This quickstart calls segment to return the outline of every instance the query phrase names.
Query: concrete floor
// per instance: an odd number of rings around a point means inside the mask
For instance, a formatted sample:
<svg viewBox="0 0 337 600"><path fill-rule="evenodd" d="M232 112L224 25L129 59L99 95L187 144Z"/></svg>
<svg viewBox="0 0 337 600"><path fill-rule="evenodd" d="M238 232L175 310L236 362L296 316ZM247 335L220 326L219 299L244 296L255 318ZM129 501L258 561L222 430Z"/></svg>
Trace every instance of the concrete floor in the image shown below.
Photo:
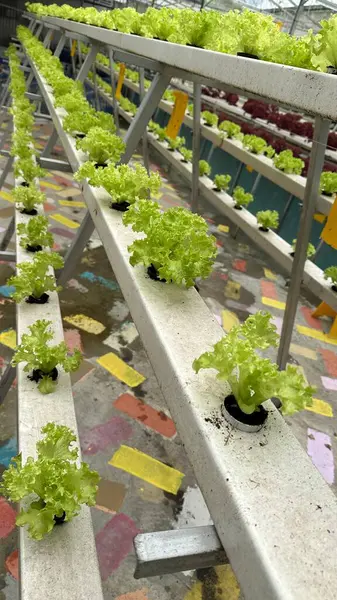
<svg viewBox="0 0 337 600"><path fill-rule="evenodd" d="M233 572L229 566L197 572L159 577L137 581L132 577L135 566L132 540L136 532L209 524L211 520L178 435L171 437L173 425L152 429L124 412L130 394L155 409L158 414L169 414L150 364L102 246L95 232L79 264L75 265L73 276L60 294L66 340L72 347L79 346L83 350L84 360L79 372L73 375L73 392L83 457L102 477L97 506L92 511L105 598L117 600L235 600L241 597ZM219 252L212 277L200 284L200 293L210 310L227 330L234 323L261 309L268 309L274 316L274 322L280 329L287 292L284 278L266 256L250 245L249 240L239 232L236 238L231 237L236 228L217 214L201 200L201 213L208 220L211 232L217 237ZM317 339L321 332L328 329L329 323L312 320L311 312L316 300L303 295L298 308L296 324L308 328L305 335L295 329L289 362L300 365L310 383L317 386L314 411L305 411L287 420L300 442L328 483L335 491L334 457L336 450L336 424L337 354L334 345ZM43 188L47 196L45 207L55 239L56 249L63 253L69 245L85 212L81 193L69 174L52 172L44 179ZM135 448L185 473L180 492L175 496L110 465L109 461L121 444ZM17 533L13 525L14 514L8 504L0 501L0 600L18 598L17 571ZM0 264L0 369L4 369L12 354L8 344L8 331L15 328L15 305L7 295L6 282L15 265ZM16 452L16 391L12 388L0 410L0 468L2 472ZM159 202L166 208L175 205L187 206L189 191L184 182L171 171L167 172L158 155L151 155L151 168L159 171L163 179ZM97 363L97 359L112 351L145 377L145 382L132 390ZM9 194L13 180L9 177L0 195L0 227L5 228L14 210ZM50 134L50 124L42 122L36 125L37 142L43 146ZM72 325L67 319L79 314L87 315L80 327ZM88 317L101 324L101 333L92 333ZM63 156L62 148L56 148L58 157Z"/></svg>

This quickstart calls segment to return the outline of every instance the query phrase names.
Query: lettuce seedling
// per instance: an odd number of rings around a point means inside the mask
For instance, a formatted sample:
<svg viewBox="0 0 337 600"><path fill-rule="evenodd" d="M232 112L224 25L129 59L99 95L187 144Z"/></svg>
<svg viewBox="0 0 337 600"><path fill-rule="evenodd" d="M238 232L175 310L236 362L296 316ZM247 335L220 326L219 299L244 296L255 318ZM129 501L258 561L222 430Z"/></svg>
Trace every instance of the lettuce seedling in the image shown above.
<svg viewBox="0 0 337 600"><path fill-rule="evenodd" d="M170 149L173 150L177 150L185 144L185 139L186 138L177 136L174 139L169 137L166 138Z"/></svg>
<svg viewBox="0 0 337 600"><path fill-rule="evenodd" d="M133 115L135 115L137 111L137 106L127 98L121 96L119 102L120 105L122 109L129 113Z"/></svg>
<svg viewBox="0 0 337 600"><path fill-rule="evenodd" d="M12 135L11 142L11 147L10 152L11 156L16 157L23 159L31 159L32 156L37 154L33 146L33 139L31 133L25 131L21 131L16 130Z"/></svg>
<svg viewBox="0 0 337 600"><path fill-rule="evenodd" d="M144 17L144 25L148 33L149 37L166 41L173 34L175 30L174 12L169 8L161 8L160 10L151 7L146 10Z"/></svg>
<svg viewBox="0 0 337 600"><path fill-rule="evenodd" d="M67 373L77 370L80 364L82 357L81 353L77 348L72 355L68 357L68 349L64 341L51 347L48 343L53 340L54 334L49 328L52 322L45 320L38 320L32 325L28 327L30 334L26 333L22 335L21 342L15 349L15 353L11 362L14 367L22 362L25 362L24 372L34 371L29 378L39 383L38 388L41 393L46 394L52 393L56 387L56 380L58 376L57 366L60 365Z"/></svg>
<svg viewBox="0 0 337 600"><path fill-rule="evenodd" d="M316 252L314 245L309 242L307 247L306 258L308 259L313 256ZM293 254L295 253L296 247L297 239L294 239L292 243Z"/></svg>
<svg viewBox="0 0 337 600"><path fill-rule="evenodd" d="M174 103L176 98L175 99L175 95L173 91L169 89L167 89L163 94L163 99L168 102Z"/></svg>
<svg viewBox="0 0 337 600"><path fill-rule="evenodd" d="M215 237L208 235L208 226L203 218L183 208L178 207L172 208L162 213L158 203L145 200L140 200L130 207L123 217L123 224L132 226L132 230L145 233L145 238L135 240L129 247L131 265L143 264L146 268L150 268L149 274L154 271L153 278L163 280L187 287L193 286L197 277L207 278L212 270L212 265L217 253Z"/></svg>
<svg viewBox="0 0 337 600"><path fill-rule="evenodd" d="M112 133L114 133L116 129L113 118L110 114L96 111L90 107L87 111L81 112L74 112L66 115L66 116L63 120L63 126L64 130L72 134L80 133L87 134L92 127L99 127Z"/></svg>
<svg viewBox="0 0 337 600"><path fill-rule="evenodd" d="M50 422L41 429L44 438L37 442L37 458L29 457L23 466L21 453L12 459L12 463L3 474L3 480L0 486L0 493L13 502L25 501L24 506L16 518L16 525L21 526L27 525L30 537L36 540L40 540L50 532L56 524L65 521L69 521L78 515L82 504L94 506L100 477L97 472L91 470L86 463L82 462L78 467L76 463L80 451L72 444L77 441L75 433L67 427Z"/></svg>
<svg viewBox="0 0 337 600"><path fill-rule="evenodd" d="M157 128L161 126L153 120L150 120L147 127L150 132L156 132Z"/></svg>
<svg viewBox="0 0 337 600"><path fill-rule="evenodd" d="M239 140L243 138L243 134L241 132L241 127L238 125L230 121L226 120L225 120L221 122L219 126L219 130L223 132L225 137L229 138L230 139L234 138Z"/></svg>
<svg viewBox="0 0 337 600"><path fill-rule="evenodd" d="M194 105L193 103L189 103L187 107L187 112L191 115L189 116L193 116L194 110Z"/></svg>
<svg viewBox="0 0 337 600"><path fill-rule="evenodd" d="M167 137L166 128L164 128L158 127L156 130L156 134L158 138L159 141L164 142Z"/></svg>
<svg viewBox="0 0 337 600"><path fill-rule="evenodd" d="M277 346L278 338L275 325L271 323L272 314L260 311L246 320L243 324L233 327L226 336L214 345L213 351L206 352L193 362L193 368L198 373L200 369L212 368L218 371L217 379L228 381L237 404L243 413L251 414L258 410L262 403L272 397L279 397L282 402L282 413L288 415L312 405L312 394L315 389L307 385L303 376L294 366L288 365L286 370L279 372L277 366L268 359L262 358L256 353L257 349L264 350L271 346Z"/></svg>
<svg viewBox="0 0 337 600"><path fill-rule="evenodd" d="M203 175L209 176L211 172L211 167L208 163L208 162L204 160L200 160L199 163L199 173L200 177L205 176Z"/></svg>
<svg viewBox="0 0 337 600"><path fill-rule="evenodd" d="M121 156L125 150L125 144L119 136L98 127L92 127L84 139L78 139L76 142L76 148L80 149L88 154L90 160L95 162L98 165L102 165L107 162L115 164L120 161Z"/></svg>
<svg viewBox="0 0 337 600"><path fill-rule="evenodd" d="M331 195L337 192L337 173L335 172L325 171L327 172L322 172L320 179L320 191L325 194L327 195Z"/></svg>
<svg viewBox="0 0 337 600"><path fill-rule="evenodd" d="M236 205L235 203L235 208L240 209L242 209L242 206L248 206L254 199L253 195L251 193L245 192L243 187L239 186L238 186L234 189L233 196L234 201L235 199Z"/></svg>
<svg viewBox="0 0 337 600"><path fill-rule="evenodd" d="M46 170L41 168L32 158L20 158L15 162L14 169L14 174L16 178L21 176L25 182L29 184L33 183L36 178L42 178L46 176L47 172Z"/></svg>
<svg viewBox="0 0 337 600"><path fill-rule="evenodd" d="M53 235L48 232L48 219L42 215L30 218L27 224L20 222L17 226L17 232L20 236L20 246L30 251L35 251L42 250L43 247L52 247L54 242Z"/></svg>
<svg viewBox="0 0 337 600"><path fill-rule="evenodd" d="M60 291L62 288L56 284L55 276L50 273L50 267L57 269L62 268L64 264L63 258L59 254L52 252L47 252L41 251L36 254L33 261L29 262L25 262L17 264L17 270L19 270L19 274L9 278L8 285L14 286L15 290L12 296L17 303L27 298L30 303L45 303L48 299L47 291Z"/></svg>
<svg viewBox="0 0 337 600"><path fill-rule="evenodd" d="M214 181L216 191L224 191L228 190L230 181L231 181L231 177L232 176L228 175L219 174L215 176Z"/></svg>
<svg viewBox="0 0 337 600"><path fill-rule="evenodd" d="M134 168L124 165L115 166L111 163L105 168L100 167L96 169L94 163L88 162L83 164L74 176L77 181L88 179L90 185L97 187L103 186L111 196L114 203L120 204L124 203L133 204L136 200L147 198L150 193L158 193L161 183L161 179L158 173L153 173L149 176L145 168L141 164L136 164Z"/></svg>
<svg viewBox="0 0 337 600"><path fill-rule="evenodd" d="M330 266L324 270L324 278L328 280L330 279L332 282L332 288L333 288L335 292L337 288L337 267L335 266Z"/></svg>
<svg viewBox="0 0 337 600"><path fill-rule="evenodd" d="M71 93L65 94L64 96L60 96L55 102L56 107L60 106L64 108L68 113L79 112L85 112L91 107L87 101L83 96L82 92L78 90L75 90Z"/></svg>
<svg viewBox="0 0 337 600"><path fill-rule="evenodd" d="M216 114L209 111L203 111L201 114L201 116L204 120L206 125L212 127L216 127L218 123L218 117Z"/></svg>
<svg viewBox="0 0 337 600"><path fill-rule="evenodd" d="M191 162L193 157L193 151L183 146L184 147L179 148L179 152L181 153L183 157L183 161L181 162Z"/></svg>
<svg viewBox="0 0 337 600"><path fill-rule="evenodd" d="M275 167L279 169L288 174L296 174L300 175L305 165L303 160L299 158L295 158L291 150L285 150L280 152L280 154L274 156L273 160Z"/></svg>
<svg viewBox="0 0 337 600"><path fill-rule="evenodd" d="M316 39L317 40L313 58L312 59L312 63L321 70L325 72L329 66L337 68L337 44L336 40L337 30L337 22L336 15L333 15L330 19L321 21L321 29L318 33Z"/></svg>
<svg viewBox="0 0 337 600"><path fill-rule="evenodd" d="M29 187L21 186L17 186L12 192L15 202L19 205L21 212L28 214L36 214L36 207L41 204L46 200L46 195L39 190L32 183Z"/></svg>
<svg viewBox="0 0 337 600"><path fill-rule="evenodd" d="M244 135L242 142L244 147L249 151L255 154L263 154L266 150L267 146L267 142L262 138L254 135Z"/></svg>
<svg viewBox="0 0 337 600"><path fill-rule="evenodd" d="M258 211L256 215L257 221L263 231L268 231L268 229L276 229L279 224L279 215L278 211L274 210L267 210L263 211Z"/></svg>

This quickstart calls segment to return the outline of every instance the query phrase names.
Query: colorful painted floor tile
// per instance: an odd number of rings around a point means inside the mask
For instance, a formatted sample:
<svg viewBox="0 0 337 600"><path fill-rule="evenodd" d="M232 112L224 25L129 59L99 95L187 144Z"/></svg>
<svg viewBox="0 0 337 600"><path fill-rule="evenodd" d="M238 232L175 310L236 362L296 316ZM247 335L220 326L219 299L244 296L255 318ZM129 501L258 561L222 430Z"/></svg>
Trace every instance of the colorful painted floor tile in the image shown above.
<svg viewBox="0 0 337 600"><path fill-rule="evenodd" d="M226 297L231 299L238 300L240 297L240 290L241 286L239 283L229 280L226 285L224 291L224 293Z"/></svg>
<svg viewBox="0 0 337 600"><path fill-rule="evenodd" d="M277 275L271 271L271 270L267 268L263 268L265 277L270 280L275 281L277 280Z"/></svg>
<svg viewBox="0 0 337 600"><path fill-rule="evenodd" d="M55 228L50 228L50 232L67 238L72 239L74 238L76 234L73 232L62 228L54 227Z"/></svg>
<svg viewBox="0 0 337 600"><path fill-rule="evenodd" d="M16 514L14 510L8 502L4 498L0 496L0 539L6 538L13 530L15 527Z"/></svg>
<svg viewBox="0 0 337 600"><path fill-rule="evenodd" d="M132 395L127 393L120 395L113 404L115 408L153 430L168 438L172 438L176 433L175 425L171 418L166 415L163 411L158 411L143 401L136 398Z"/></svg>
<svg viewBox="0 0 337 600"><path fill-rule="evenodd" d="M152 484L153 485L170 493L176 495L180 487L184 474L174 468L170 467L146 454L136 449L122 445L113 456L109 462L113 467L121 469Z"/></svg>
<svg viewBox="0 0 337 600"><path fill-rule="evenodd" d="M336 353L330 350L320 348L319 351L322 356L324 361L325 367L329 375L333 377L337 377L337 357Z"/></svg>
<svg viewBox="0 0 337 600"><path fill-rule="evenodd" d="M43 188L45 188L57 191L62 190L62 187L60 186L47 181L41 180L40 181L40 186Z"/></svg>
<svg viewBox="0 0 337 600"><path fill-rule="evenodd" d="M275 284L271 281L267 281L261 280L260 283L261 288L262 296L265 297L272 299L277 300L278 298L277 290Z"/></svg>
<svg viewBox="0 0 337 600"><path fill-rule="evenodd" d="M8 348L14 349L16 345L16 333L13 329L9 329L0 333L0 343L4 344L4 345L10 347Z"/></svg>
<svg viewBox="0 0 337 600"><path fill-rule="evenodd" d="M306 410L310 411L323 416L329 417L333 417L333 410L330 404L326 402L319 399L318 399L313 398L313 403L311 407L306 407Z"/></svg>
<svg viewBox="0 0 337 600"><path fill-rule="evenodd" d="M303 346L292 343L290 346L290 352L296 354L303 356L312 360L317 360L317 353L313 350Z"/></svg>
<svg viewBox="0 0 337 600"><path fill-rule="evenodd" d="M80 225L80 224L60 214L54 213L56 214L50 215L50 218L72 229L77 229Z"/></svg>
<svg viewBox="0 0 337 600"><path fill-rule="evenodd" d="M98 335L103 332L107 328L103 324L90 317L83 314L76 314L78 315L73 315L66 317L64 317L64 321L89 333L93 334ZM1 342L1 335L0 340Z"/></svg>
<svg viewBox="0 0 337 600"><path fill-rule="evenodd" d="M225 225L219 224L217 228L221 233L228 233L229 231L229 226Z"/></svg>
<svg viewBox="0 0 337 600"><path fill-rule="evenodd" d="M114 416L107 421L107 422L96 425L82 433L81 438L81 446L83 454L93 455L103 451L108 447L117 447L121 442L126 441L132 436L133 432L131 424L120 416Z"/></svg>
<svg viewBox="0 0 337 600"><path fill-rule="evenodd" d="M243 272L246 272L247 270L247 261L243 259L235 259L232 264L233 269Z"/></svg>
<svg viewBox="0 0 337 600"><path fill-rule="evenodd" d="M113 514L120 511L125 497L126 491L126 487L121 483L108 480L104 479L100 479L100 481L98 485L98 489L96 497L96 508L108 513Z"/></svg>
<svg viewBox="0 0 337 600"><path fill-rule="evenodd" d="M57 195L63 198L74 197L81 195L82 191L78 188L71 187L67 187L67 189L59 192L58 193ZM72 201L70 201L72 206L73 205L74 205ZM61 205L61 203L63 201L59 201ZM85 207L85 203L83 203L84 205Z"/></svg>
<svg viewBox="0 0 337 600"><path fill-rule="evenodd" d="M337 379L329 378L331 377L321 376L321 379L322 383L326 390L335 391L337 391Z"/></svg>
<svg viewBox="0 0 337 600"><path fill-rule="evenodd" d="M82 359L82 360L78 369L77 370L70 373L71 382L72 386L74 386L81 381L82 381L88 377L90 373L91 373L95 370L95 366L90 362L86 360Z"/></svg>
<svg viewBox="0 0 337 600"><path fill-rule="evenodd" d="M310 337L328 344L337 345L337 340L332 338L329 338L327 334L325 334L322 332L311 328L299 325L297 325L297 331L301 334L306 335L304 336Z"/></svg>
<svg viewBox="0 0 337 600"><path fill-rule="evenodd" d="M6 558L5 565L7 571L14 579L18 580L19 578L19 551L16 549Z"/></svg>
<svg viewBox="0 0 337 600"><path fill-rule="evenodd" d="M309 456L310 456L313 463L327 482L331 485L334 481L334 462L330 437L326 434L308 427L307 450Z"/></svg>
<svg viewBox="0 0 337 600"><path fill-rule="evenodd" d="M9 193L4 191L1 191L0 194L0 198L1 198L9 202L14 203L15 201L14 197Z"/></svg>
<svg viewBox="0 0 337 600"><path fill-rule="evenodd" d="M240 324L240 320L234 312L228 310L224 310L221 315L222 317L222 325L223 329L227 332L229 332L232 327Z"/></svg>
<svg viewBox="0 0 337 600"><path fill-rule="evenodd" d="M147 592L147 588L143 588L132 592L127 593L117 597L116 600L148 600Z"/></svg>
<svg viewBox="0 0 337 600"><path fill-rule="evenodd" d="M102 580L104 581L114 572L133 549L133 539L140 532L133 520L125 514L121 513L112 517L103 528L96 536L96 546Z"/></svg>
<svg viewBox="0 0 337 600"><path fill-rule="evenodd" d="M262 303L267 306L268 306L282 310L284 310L286 305L284 302L279 301L272 298L264 297L264 295L261 299Z"/></svg>
<svg viewBox="0 0 337 600"><path fill-rule="evenodd" d="M7 469L10 463L12 458L18 453L17 441L16 437L12 437L4 443L5 444L0 445L0 464L4 465Z"/></svg>
<svg viewBox="0 0 337 600"><path fill-rule="evenodd" d="M85 208L86 206L85 202L79 201L64 200L60 200L59 203L62 206L77 208Z"/></svg>
<svg viewBox="0 0 337 600"><path fill-rule="evenodd" d="M97 362L114 376L125 383L130 387L136 387L145 381L146 378L131 367L121 359L114 353L111 352L104 355L97 359Z"/></svg>
<svg viewBox="0 0 337 600"><path fill-rule="evenodd" d="M5 297L8 298L12 296L12 295L15 291L15 287L14 286L2 285L4 286L0 286L0 295Z"/></svg>
<svg viewBox="0 0 337 600"><path fill-rule="evenodd" d="M120 288L119 287L118 283L114 281L95 274L89 271L86 271L80 274L81 278L91 282L92 283L99 283L108 289L112 291L118 290Z"/></svg>
<svg viewBox="0 0 337 600"><path fill-rule="evenodd" d="M300 310L308 326L318 330L323 330L322 323L320 319L312 317L313 309L311 308L302 306L301 308L300 306Z"/></svg>

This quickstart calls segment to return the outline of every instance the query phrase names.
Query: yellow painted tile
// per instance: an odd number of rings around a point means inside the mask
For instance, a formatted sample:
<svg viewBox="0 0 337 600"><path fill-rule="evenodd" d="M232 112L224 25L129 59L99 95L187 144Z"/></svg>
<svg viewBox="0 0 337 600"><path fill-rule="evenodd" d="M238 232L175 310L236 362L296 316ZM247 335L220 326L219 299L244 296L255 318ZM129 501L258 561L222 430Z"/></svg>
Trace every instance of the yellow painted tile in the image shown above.
<svg viewBox="0 0 337 600"><path fill-rule="evenodd" d="M35 142L34 145L36 149L43 149L44 147L45 146L38 142Z"/></svg>
<svg viewBox="0 0 337 600"><path fill-rule="evenodd" d="M81 195L82 193L80 189L78 188L71 188L67 187L66 189L61 191L57 193L57 195L63 198L68 199L71 195L71 197L75 197Z"/></svg>
<svg viewBox="0 0 337 600"><path fill-rule="evenodd" d="M79 314L75 315L71 315L67 317L64 317L64 321L73 325L89 333L97 335L103 332L107 328L103 324L99 322L94 319L83 314Z"/></svg>
<svg viewBox="0 0 337 600"><path fill-rule="evenodd" d="M321 223L325 223L324 222L326 218L326 215L319 213L315 213L314 215L314 219L319 222Z"/></svg>
<svg viewBox="0 0 337 600"><path fill-rule="evenodd" d="M337 339L330 338L327 334L325 334L321 331L309 327L298 325L297 326L297 331L301 334L305 335L305 336L313 338L328 344L335 345L337 345Z"/></svg>
<svg viewBox="0 0 337 600"><path fill-rule="evenodd" d="M262 297L262 303L265 305L280 309L280 310L284 310L286 305L285 303L271 298L266 297Z"/></svg>
<svg viewBox="0 0 337 600"><path fill-rule="evenodd" d="M277 280L277 275L272 272L272 271L267 268L264 268L264 273L266 278L274 281Z"/></svg>
<svg viewBox="0 0 337 600"><path fill-rule="evenodd" d="M290 352L300 355L313 360L317 360L317 354L314 350L295 344L292 343L290 346Z"/></svg>
<svg viewBox="0 0 337 600"><path fill-rule="evenodd" d="M223 329L227 332L229 332L232 327L240 324L240 322L237 316L234 312L227 310L223 310L222 313L222 323Z"/></svg>
<svg viewBox="0 0 337 600"><path fill-rule="evenodd" d="M15 202L14 197L9 193L5 191L1 191L0 193L0 197L5 200L10 202L13 203Z"/></svg>
<svg viewBox="0 0 337 600"><path fill-rule="evenodd" d="M43 187L57 191L63 190L61 189L63 188L59 185L54 184L50 182L44 181L40 181L40 186Z"/></svg>
<svg viewBox="0 0 337 600"><path fill-rule="evenodd" d="M0 334L0 343L12 349L14 349L16 345L16 332L12 329L8 329L10 330L4 331Z"/></svg>
<svg viewBox="0 0 337 600"><path fill-rule="evenodd" d="M54 215L50 215L50 218L70 228L75 229L79 227L81 225L80 224L60 214L52 214Z"/></svg>
<svg viewBox="0 0 337 600"><path fill-rule="evenodd" d="M127 446L121 445L109 462L112 466L123 470L150 483L155 486L168 492L173 494L177 494L181 484L184 474L174 468L170 467L146 454L136 449Z"/></svg>
<svg viewBox="0 0 337 600"><path fill-rule="evenodd" d="M240 290L241 286L239 283L232 281L229 280L226 285L224 291L225 296L228 298L238 300L240 297Z"/></svg>
<svg viewBox="0 0 337 600"><path fill-rule="evenodd" d="M331 405L326 402L319 399L314 398L313 401L313 405L310 407L306 407L306 410L322 415L322 416L333 417L333 410L331 406Z"/></svg>
<svg viewBox="0 0 337 600"><path fill-rule="evenodd" d="M157 200L161 199L163 195L163 192L160 191L159 193L153 193L151 194L151 198L155 198Z"/></svg>
<svg viewBox="0 0 337 600"><path fill-rule="evenodd" d="M214 600L238 600L240 596L240 588L234 573L230 565L228 564L215 567L217 578L215 585L214 596ZM207 596L207 577L206 575L205 582L197 581L187 593L184 597L184 600L201 600Z"/></svg>
<svg viewBox="0 0 337 600"><path fill-rule="evenodd" d="M229 226L225 225L219 224L217 230L218 228L218 231L225 233L229 232Z"/></svg>
<svg viewBox="0 0 337 600"><path fill-rule="evenodd" d="M84 202L80 201L61 200L59 200L59 204L62 206L80 208L85 207L86 205Z"/></svg>
<svg viewBox="0 0 337 600"><path fill-rule="evenodd" d="M97 362L106 369L114 376L125 383L130 387L135 387L139 385L145 381L145 377L132 368L115 354L111 352L104 355L97 359Z"/></svg>

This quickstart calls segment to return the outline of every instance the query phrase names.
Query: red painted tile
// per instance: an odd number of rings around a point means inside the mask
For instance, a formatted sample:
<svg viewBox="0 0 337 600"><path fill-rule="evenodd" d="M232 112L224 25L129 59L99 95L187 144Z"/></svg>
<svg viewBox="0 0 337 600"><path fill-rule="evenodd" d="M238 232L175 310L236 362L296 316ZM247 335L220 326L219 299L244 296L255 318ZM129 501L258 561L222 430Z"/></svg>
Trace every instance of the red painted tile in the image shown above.
<svg viewBox="0 0 337 600"><path fill-rule="evenodd" d="M335 377L337 377L337 356L333 351L325 349L319 349L319 350L322 355L325 365L325 367L330 376Z"/></svg>
<svg viewBox="0 0 337 600"><path fill-rule="evenodd" d="M223 242L221 240L217 239L216 241L216 245L219 247L223 247Z"/></svg>
<svg viewBox="0 0 337 600"><path fill-rule="evenodd" d="M319 319L312 317L313 309L308 307L301 307L300 309L304 318L309 326L318 330L323 330L323 327L321 322Z"/></svg>
<svg viewBox="0 0 337 600"><path fill-rule="evenodd" d="M260 283L262 296L273 299L278 300L278 296L275 284L272 282L261 280Z"/></svg>
<svg viewBox="0 0 337 600"><path fill-rule="evenodd" d="M124 413L142 423L146 426L156 431L166 437L169 438L173 437L176 433L175 425L171 418L161 411L156 410L130 394L126 393L118 397L114 403L114 407Z"/></svg>
<svg viewBox="0 0 337 600"><path fill-rule="evenodd" d="M64 329L64 338L67 346L71 354L76 349L80 350L82 354L83 352L83 348L82 343L81 336L80 332L76 329Z"/></svg>
<svg viewBox="0 0 337 600"><path fill-rule="evenodd" d="M17 581L19 578L19 552L18 550L14 550L6 559L5 564L6 569Z"/></svg>
<svg viewBox="0 0 337 600"><path fill-rule="evenodd" d="M232 267L237 270L242 272L246 272L247 268L247 261L243 259L235 259L232 264Z"/></svg>
<svg viewBox="0 0 337 600"><path fill-rule="evenodd" d="M55 212L55 206L52 204L46 203L46 202L43 204L45 212L50 212L54 210Z"/></svg>
<svg viewBox="0 0 337 600"><path fill-rule="evenodd" d="M16 514L13 508L6 502L5 498L0 497L0 539L7 537L15 527Z"/></svg>
<svg viewBox="0 0 337 600"><path fill-rule="evenodd" d="M119 566L132 550L133 546L133 539L139 532L133 520L125 514L121 513L114 516L103 528L96 536L96 546L100 568L101 577L104 582Z"/></svg>
<svg viewBox="0 0 337 600"><path fill-rule="evenodd" d="M53 173L53 178L55 181L57 183L64 186L69 187L73 187L74 185L75 184L71 181L58 175L54 174Z"/></svg>

